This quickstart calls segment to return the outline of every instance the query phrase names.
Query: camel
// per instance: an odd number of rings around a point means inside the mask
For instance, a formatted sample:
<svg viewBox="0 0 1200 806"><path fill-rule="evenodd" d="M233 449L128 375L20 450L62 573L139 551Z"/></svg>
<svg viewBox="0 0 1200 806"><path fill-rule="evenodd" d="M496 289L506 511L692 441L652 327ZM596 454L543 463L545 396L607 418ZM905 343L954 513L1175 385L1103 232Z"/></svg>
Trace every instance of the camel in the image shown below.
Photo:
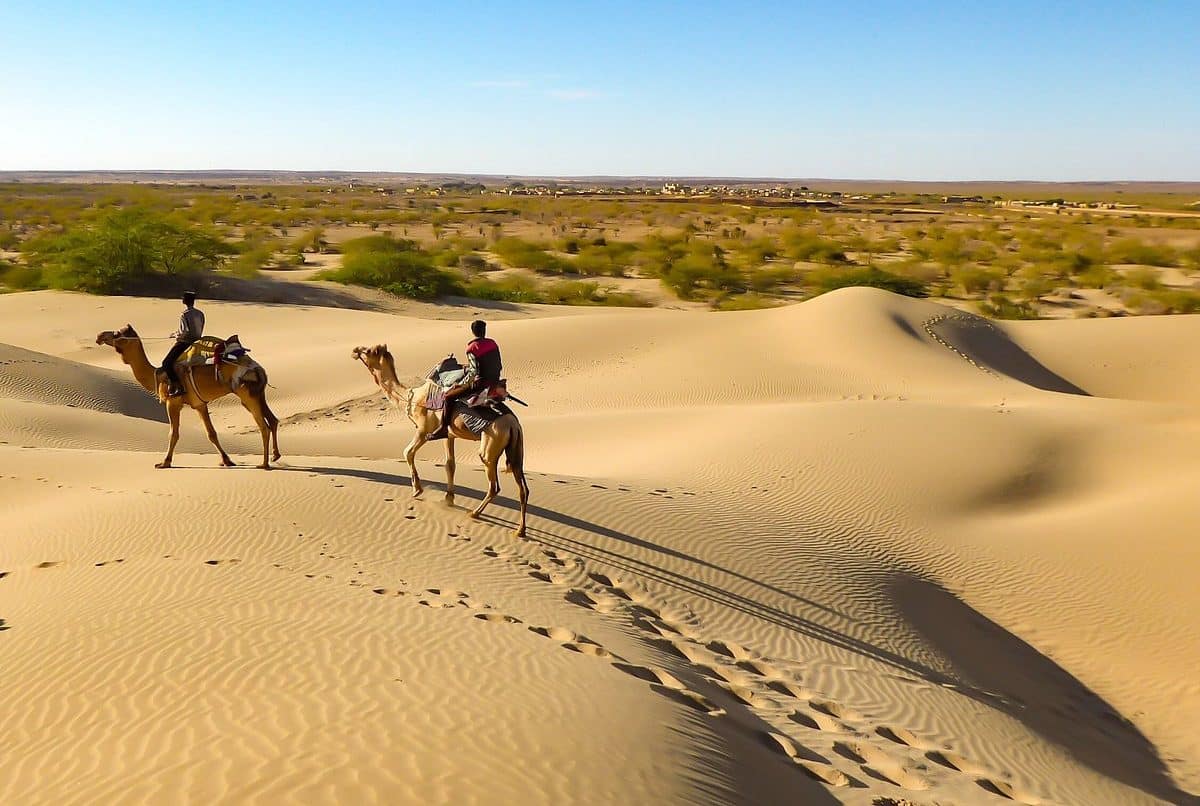
<svg viewBox="0 0 1200 806"><path fill-rule="evenodd" d="M278 419L268 405L265 395L267 380L265 369L257 367L249 371L234 392L232 380L236 367L222 363L219 382L211 366L179 371L185 394L172 397L167 396L167 380L164 372L150 362L140 338L132 326L128 324L119 330L102 332L96 336L96 343L112 346L132 371L139 384L164 404L171 428L167 455L155 467L161 469L170 468L179 435L180 414L185 403L197 412L206 429L208 437L220 454L222 466L230 467L235 465L220 444L208 411L208 403L229 394L236 394L255 420L263 439L263 461L259 468L270 470L269 452L273 446L273 460L281 459L277 438Z"/></svg>
<svg viewBox="0 0 1200 806"><path fill-rule="evenodd" d="M499 493L498 462L502 453L506 457L507 471L512 474L518 486L520 505L520 522L515 534L519 538L526 537L526 519L529 490L523 469L524 453L524 439L522 427L515 414L509 412L490 423L479 436L464 427L460 417L456 416L447 430L447 455L446 464L447 486L445 499L448 504L454 504L455 438L481 442L479 455L486 469L489 487L482 501L469 517L476 520ZM439 428L442 414L438 411L427 409L424 405L435 382L428 380L416 387L407 387L398 380L392 355L384 344L371 347L355 347L351 356L365 365L376 384L396 406L403 409L415 428L414 436L405 449L404 455L410 469L414 497L419 497L424 489L415 464L416 453L428 441L428 437Z"/></svg>

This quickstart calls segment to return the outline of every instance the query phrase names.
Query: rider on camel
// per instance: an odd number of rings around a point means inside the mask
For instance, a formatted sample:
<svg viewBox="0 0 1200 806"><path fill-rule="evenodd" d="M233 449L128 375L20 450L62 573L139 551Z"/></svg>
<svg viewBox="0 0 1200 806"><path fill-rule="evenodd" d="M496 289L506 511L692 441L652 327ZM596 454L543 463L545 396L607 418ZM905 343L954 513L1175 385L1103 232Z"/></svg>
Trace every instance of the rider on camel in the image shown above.
<svg viewBox="0 0 1200 806"><path fill-rule="evenodd" d="M194 307L196 296L195 292L187 291L181 296L185 309L181 315L178 330L171 336L176 340L164 359L162 367L168 378L168 396L182 395L184 391L176 369L176 363L180 356L194 343L202 337L205 321L204 315L199 309Z"/></svg>
<svg viewBox="0 0 1200 806"><path fill-rule="evenodd" d="M490 388L501 380L502 364L500 349L495 341L486 337L486 322L479 320L471 322L471 330L474 337L468 344L466 351L468 361L467 374L457 390L446 396L440 425L437 431L430 435L429 439L438 439L446 437L453 414L453 404L457 399L475 395Z"/></svg>

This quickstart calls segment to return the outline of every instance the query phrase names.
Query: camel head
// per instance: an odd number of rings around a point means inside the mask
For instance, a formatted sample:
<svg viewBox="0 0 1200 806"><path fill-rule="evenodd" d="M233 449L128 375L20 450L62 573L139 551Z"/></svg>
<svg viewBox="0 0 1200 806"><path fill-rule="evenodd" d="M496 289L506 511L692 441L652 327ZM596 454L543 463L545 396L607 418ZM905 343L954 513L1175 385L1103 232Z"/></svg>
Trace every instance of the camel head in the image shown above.
<svg viewBox="0 0 1200 806"><path fill-rule="evenodd" d="M383 365L386 360L390 360L391 356L386 344L379 344L372 347L355 347L352 351L352 356L354 360L362 362L367 368L373 372L378 371Z"/></svg>
<svg viewBox="0 0 1200 806"><path fill-rule="evenodd" d="M138 335L131 324L127 324L123 327L114 331L105 331L98 334L96 338L96 343L113 347L119 353L123 353L124 348L135 340L139 339Z"/></svg>

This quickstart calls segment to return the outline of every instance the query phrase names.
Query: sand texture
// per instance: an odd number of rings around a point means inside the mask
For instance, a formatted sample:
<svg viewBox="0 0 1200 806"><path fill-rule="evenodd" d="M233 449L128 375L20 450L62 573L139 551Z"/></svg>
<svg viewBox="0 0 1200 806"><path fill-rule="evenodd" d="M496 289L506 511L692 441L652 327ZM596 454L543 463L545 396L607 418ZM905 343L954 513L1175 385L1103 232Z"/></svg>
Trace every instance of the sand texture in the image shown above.
<svg viewBox="0 0 1200 806"><path fill-rule="evenodd" d="M230 397L211 407L219 435L239 467L222 468L194 413L186 411L174 470L155 470L168 438L163 410L96 334L132 323L145 338L169 334L179 314L173 301L36 292L0 296L0 803L763 804L1194 804L1200 789L1200 380L1200 316L1004 323L871 289L845 289L796 306L739 313L518 309L493 323L524 428L531 499L528 540L516 540L513 479L480 522L466 518L486 487L474 446L459 441L457 505L442 501L444 442L422 449L423 498L413 500L401 454L412 428L349 355L353 346L388 343L403 383L415 383L440 356L464 350L469 305L441 318L283 304L203 303L210 334L238 333L269 372L283 458L271 473L254 468L261 442L248 414ZM168 344L147 343L156 360Z"/></svg>

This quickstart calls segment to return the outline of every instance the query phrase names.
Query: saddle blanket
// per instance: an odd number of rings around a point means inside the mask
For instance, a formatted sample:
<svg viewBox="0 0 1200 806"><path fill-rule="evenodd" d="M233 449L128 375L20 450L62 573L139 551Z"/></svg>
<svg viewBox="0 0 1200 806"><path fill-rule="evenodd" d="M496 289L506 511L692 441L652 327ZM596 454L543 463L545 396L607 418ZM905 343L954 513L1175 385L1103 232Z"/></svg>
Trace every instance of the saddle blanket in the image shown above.
<svg viewBox="0 0 1200 806"><path fill-rule="evenodd" d="M422 405L427 409L432 410L438 410L442 409L445 403L446 389L439 386L433 385L427 395Z"/></svg>
<svg viewBox="0 0 1200 806"><path fill-rule="evenodd" d="M500 402L494 401L487 406L467 407L462 404L455 405L454 409L464 427L473 434L479 435L494 421L510 411L506 405Z"/></svg>

